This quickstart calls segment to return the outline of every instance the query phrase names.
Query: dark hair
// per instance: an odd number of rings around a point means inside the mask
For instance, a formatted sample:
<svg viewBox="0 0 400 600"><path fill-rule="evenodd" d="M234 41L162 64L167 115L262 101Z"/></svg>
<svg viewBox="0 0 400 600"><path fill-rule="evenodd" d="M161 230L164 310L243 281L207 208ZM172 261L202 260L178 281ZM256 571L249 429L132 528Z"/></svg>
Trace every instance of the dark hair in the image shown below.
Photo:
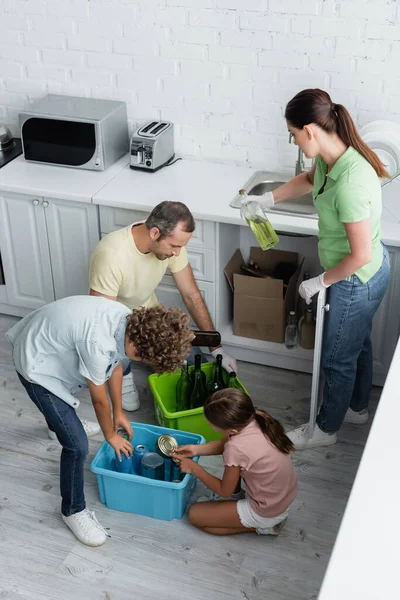
<svg viewBox="0 0 400 600"><path fill-rule="evenodd" d="M127 316L126 334L128 338L134 345L137 353L143 361L151 365L156 373L173 372L182 366L190 351L193 334L189 324L189 317L184 312L177 308L168 308L162 305L149 308L140 307L132 310L132 314Z"/></svg>
<svg viewBox="0 0 400 600"><path fill-rule="evenodd" d="M343 105L333 103L328 93L320 89L306 89L300 92L290 100L285 109L285 117L287 121L297 129L303 129L304 126L313 123L317 125L327 133L336 133L347 146L351 146L357 150L372 166L380 178L385 177L390 177L384 165L373 150L362 140L348 111Z"/></svg>
<svg viewBox="0 0 400 600"><path fill-rule="evenodd" d="M187 206L181 202L165 201L159 204L152 210L145 223L148 230L149 230L155 227L159 230L160 234L159 240L170 236L180 221L184 224L184 231L192 233L195 229L195 222L193 216Z"/></svg>
<svg viewBox="0 0 400 600"><path fill-rule="evenodd" d="M229 388L215 392L206 401L204 407L204 414L208 421L217 427L223 430L234 429L240 429L246 426L254 418L264 434L278 450L285 454L288 454L295 449L292 442L286 435L283 427L280 422L264 411L255 408L250 397L241 390L233 388Z"/></svg>

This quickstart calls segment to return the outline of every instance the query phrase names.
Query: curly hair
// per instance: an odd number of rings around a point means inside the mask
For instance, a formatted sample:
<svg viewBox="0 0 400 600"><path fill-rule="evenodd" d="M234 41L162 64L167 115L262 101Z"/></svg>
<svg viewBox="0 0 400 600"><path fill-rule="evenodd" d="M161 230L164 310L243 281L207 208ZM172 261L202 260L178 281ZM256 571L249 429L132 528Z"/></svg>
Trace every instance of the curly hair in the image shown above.
<svg viewBox="0 0 400 600"><path fill-rule="evenodd" d="M190 351L193 332L189 326L189 317L183 312L176 308L168 308L162 305L149 308L140 307L133 310L131 315L128 315L127 320L126 334L130 342L134 344L137 353L141 359L152 367L156 373L173 372L180 368Z"/></svg>

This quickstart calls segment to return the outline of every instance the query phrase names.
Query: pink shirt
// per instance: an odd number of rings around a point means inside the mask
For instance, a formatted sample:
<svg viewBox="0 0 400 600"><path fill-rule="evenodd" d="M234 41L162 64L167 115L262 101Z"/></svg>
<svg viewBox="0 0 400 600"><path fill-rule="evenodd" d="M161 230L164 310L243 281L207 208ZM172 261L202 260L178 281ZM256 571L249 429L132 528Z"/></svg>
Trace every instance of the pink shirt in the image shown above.
<svg viewBox="0 0 400 600"><path fill-rule="evenodd" d="M223 457L225 466L239 466L241 470L241 477L245 480L247 496L251 507L259 515L263 517L275 517L285 512L297 495L298 490L296 473L293 467L290 455L281 453L262 432L254 418L250 423L237 434L230 436L224 447Z"/></svg>

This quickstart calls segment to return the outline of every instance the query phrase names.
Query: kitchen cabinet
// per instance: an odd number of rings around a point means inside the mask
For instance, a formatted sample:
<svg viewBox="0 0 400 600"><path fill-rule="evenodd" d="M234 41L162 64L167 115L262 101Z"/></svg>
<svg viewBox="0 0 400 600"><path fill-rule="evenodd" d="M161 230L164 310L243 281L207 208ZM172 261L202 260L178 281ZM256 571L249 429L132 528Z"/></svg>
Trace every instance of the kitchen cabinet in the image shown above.
<svg viewBox="0 0 400 600"><path fill-rule="evenodd" d="M35 309L51 301L70 295L87 294L88 288L88 274L90 255L99 240L98 209L95 205L54 199L8 193L0 195L0 248L6 284L8 303L13 306L28 309Z"/></svg>

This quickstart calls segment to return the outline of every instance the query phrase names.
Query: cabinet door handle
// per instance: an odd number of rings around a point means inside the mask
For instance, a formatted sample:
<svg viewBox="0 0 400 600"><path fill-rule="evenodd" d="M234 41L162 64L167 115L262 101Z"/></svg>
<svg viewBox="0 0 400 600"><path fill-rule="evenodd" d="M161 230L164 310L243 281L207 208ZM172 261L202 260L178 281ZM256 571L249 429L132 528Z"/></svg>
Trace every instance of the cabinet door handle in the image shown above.
<svg viewBox="0 0 400 600"><path fill-rule="evenodd" d="M47 201L43 201L43 207L46 208L49 206L49 202Z"/></svg>
<svg viewBox="0 0 400 600"><path fill-rule="evenodd" d="M39 201L38 199L34 199L32 202L34 206L38 206L39 205Z"/></svg>

